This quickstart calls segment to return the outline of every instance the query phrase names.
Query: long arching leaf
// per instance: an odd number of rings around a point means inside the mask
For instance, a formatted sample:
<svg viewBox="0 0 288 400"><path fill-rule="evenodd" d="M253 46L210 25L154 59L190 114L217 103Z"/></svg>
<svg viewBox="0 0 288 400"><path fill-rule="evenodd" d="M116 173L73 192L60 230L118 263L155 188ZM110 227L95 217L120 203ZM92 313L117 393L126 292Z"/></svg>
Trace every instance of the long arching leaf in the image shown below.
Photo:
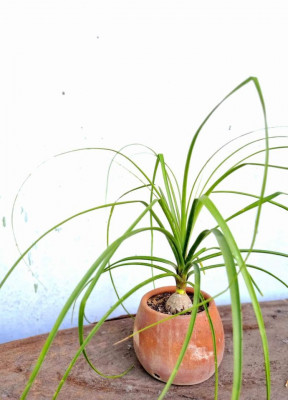
<svg viewBox="0 0 288 400"><path fill-rule="evenodd" d="M270 364L269 357L268 342L265 327L261 310L251 279L251 278L241 254L241 253L229 228L227 224L213 203L208 197L204 195L199 199L205 206L211 214L215 219L220 227L230 249L233 256L237 262L249 293L254 311L257 321L261 337L265 364L266 382L266 389L267 399L270 399L271 384L270 377Z"/></svg>

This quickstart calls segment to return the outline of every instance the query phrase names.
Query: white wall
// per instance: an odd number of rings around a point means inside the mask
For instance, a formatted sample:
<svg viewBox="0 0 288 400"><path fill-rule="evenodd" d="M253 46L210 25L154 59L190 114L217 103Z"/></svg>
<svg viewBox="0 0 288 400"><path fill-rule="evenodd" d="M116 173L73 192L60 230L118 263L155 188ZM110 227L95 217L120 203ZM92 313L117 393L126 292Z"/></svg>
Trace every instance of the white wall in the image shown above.
<svg viewBox="0 0 288 400"><path fill-rule="evenodd" d="M2 0L0 6L0 124L1 136L0 159L0 215L2 222L0 228L0 273L2 277L17 258L18 253L13 237L10 218L13 201L21 184L30 172L35 171L21 191L15 205L15 230L19 247L22 251L39 235L55 223L76 212L103 202L105 197L105 180L101 174L108 164L110 158L92 151L77 153L51 160L53 155L67 150L92 146L119 148L130 143L143 143L164 154L177 173L181 172L185 154L193 133L210 109L232 88L250 75L259 77L267 104L269 125L287 125L288 61L287 57L288 11L287 1L243 1L238 3L229 1L128 1ZM82 218L48 237L32 251L24 264L20 264L0 293L0 341L7 341L49 331L66 298L105 245L104 233L107 216L100 212ZM219 133L243 133L263 126L258 99L251 84L221 110L209 126L210 133L209 144L217 144ZM269 208L262 216L270 230L262 232L258 244L287 252L287 217L284 212L277 213ZM114 299L107 279L103 281L89 306L89 317L95 322ZM285 287L261 274L255 274L267 300L288 297ZM218 293L225 284L225 274L216 272L205 277L204 287L212 294ZM131 269L125 277L115 276L121 294L144 273ZM270 260L263 265L287 281L287 260ZM281 176L278 183L272 176L270 189L287 191L287 177ZM136 311L139 294L126 304L131 312ZM125 184L114 170L111 178L121 186ZM227 293L218 299L219 305L230 301ZM70 327L70 315L62 326ZM273 230L276 217L282 222ZM244 289L241 300L249 300ZM48 159L40 168L35 167ZM207 155L200 153L200 160ZM121 314L120 308L114 315Z"/></svg>

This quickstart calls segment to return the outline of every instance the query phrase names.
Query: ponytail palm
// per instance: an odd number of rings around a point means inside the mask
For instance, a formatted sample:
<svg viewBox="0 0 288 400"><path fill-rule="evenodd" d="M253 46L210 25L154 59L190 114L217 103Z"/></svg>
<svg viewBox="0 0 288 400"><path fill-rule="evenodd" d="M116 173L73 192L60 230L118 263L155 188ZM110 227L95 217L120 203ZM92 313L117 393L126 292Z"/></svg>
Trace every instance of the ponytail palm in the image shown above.
<svg viewBox="0 0 288 400"><path fill-rule="evenodd" d="M195 289L194 303L189 306L191 313L191 322L174 370L159 399L164 397L173 381L179 367L192 334L197 310L200 305L204 306L208 316L207 306L210 302L200 297L201 272L224 267L227 273L228 285L223 291L230 290L233 325L234 363L233 385L231 399L240 399L242 371L242 323L240 299L239 276L243 278L251 300L257 321L262 342L266 375L267 399L270 399L270 369L268 345L265 328L257 296L258 287L249 272L250 268L258 269L278 280L287 287L286 283L262 268L246 263L252 253L271 254L280 257L288 257L288 255L271 250L254 248L263 204L269 204L287 211L287 207L278 200L282 192L266 193L268 170L277 168L286 171L287 167L269 163L269 152L287 149L287 146L274 146L271 142L279 136L268 136L265 104L257 77L250 77L235 88L209 113L193 136L187 155L181 186L167 164L163 154L152 152L154 159L153 172L150 176L131 158L125 154L126 147L118 151L106 148L91 148L79 149L57 155L85 151L110 152L113 156L112 164L119 157L129 164L129 172L137 177L138 185L123 193L116 201L84 210L60 222L44 233L24 251L2 280L0 287L2 287L19 263L38 242L57 228L82 215L106 208L110 211L107 233L107 247L97 258L79 282L67 300L48 337L21 397L25 399L64 318L81 294L81 299L78 314L79 338L79 348L67 369L55 393L56 398L79 355L83 354L90 366L99 374L108 378L117 378L128 372L130 368L117 376L105 375L90 361L87 351L87 344L114 310L138 290L148 284L169 277L175 280L176 292L184 296L187 286L193 285ZM242 135L230 141L215 152L199 167L199 172L192 183L190 178L191 164L196 147L197 140L208 120L224 102L247 84L254 84L262 112L264 129L259 133L263 136L255 140L250 134ZM85 338L83 330L86 304L93 291L97 290L100 277L106 273L110 274L113 287L118 297L117 301L105 314ZM152 268L151 277L131 288L126 294L119 296L113 278L113 271L129 265ZM240 171L244 172L258 167L261 184L259 193L251 193L247 191L222 189L224 183ZM239 218L252 209L256 211L249 248L243 249L238 246L229 223L232 219ZM119 237L110 242L109 229L115 210L120 208L125 212L136 205L141 206L141 212ZM134 255L130 253L117 259L118 250L133 237L137 236L141 237L147 231L151 237L151 251L147 254ZM224 217L215 201L220 192L229 198L233 196L251 199L250 203L227 217ZM219 163L208 175L206 181L201 180L204 171L209 170L209 162L227 148L232 141L239 144L236 150L223 156ZM165 258L155 255L158 251L153 244L156 236L163 237L171 250L171 258ZM214 224L199 232L197 223L205 209L213 217ZM166 318L174 318L188 308L179 306L175 314ZM207 247L207 240L214 240L214 248ZM209 265L210 261L222 257L221 262ZM262 147L256 151L253 146L256 142ZM215 399L218 396L216 372ZM258 162L258 155L263 156L262 162ZM222 292L212 296L217 298ZM132 193L135 197L129 200ZM245 150L245 156L240 155ZM213 323L211 329L213 335Z"/></svg>

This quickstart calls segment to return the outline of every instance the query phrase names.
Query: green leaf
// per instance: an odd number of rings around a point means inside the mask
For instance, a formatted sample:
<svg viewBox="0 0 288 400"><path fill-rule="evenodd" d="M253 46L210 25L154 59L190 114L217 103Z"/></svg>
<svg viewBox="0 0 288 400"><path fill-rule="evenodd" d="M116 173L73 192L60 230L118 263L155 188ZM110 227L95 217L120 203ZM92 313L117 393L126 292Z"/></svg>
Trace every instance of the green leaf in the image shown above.
<svg viewBox="0 0 288 400"><path fill-rule="evenodd" d="M232 400L236 400L240 398L242 375L242 354L243 350L242 341L242 319L238 279L238 275L236 270L232 252L224 235L217 229L213 229L212 231L216 238L221 249L225 264L229 283L231 302L233 333L233 377Z"/></svg>
<svg viewBox="0 0 288 400"><path fill-rule="evenodd" d="M205 311L209 324L212 336L213 344L214 363L215 373L215 377L214 400L217 400L218 398L218 394L219 378L218 369L217 350L216 337L214 328L212 320L210 316L208 308L206 303L204 303L204 307ZM200 297L202 302L204 299L200 292Z"/></svg>
<svg viewBox="0 0 288 400"><path fill-rule="evenodd" d="M66 302L59 315L50 333L47 338L33 370L30 376L27 384L23 392L21 399L25 399L30 390L31 386L39 372L40 368L49 349L64 318L68 311L83 289L84 286L98 268L98 270L95 277L91 283L98 280L105 266L103 261L112 257L112 256L124 240L125 240L129 237L139 233L143 231L143 229L133 230L134 228L149 210L152 208L156 201L156 199L144 210L127 230L126 233L109 245L87 271L79 282Z"/></svg>
<svg viewBox="0 0 288 400"><path fill-rule="evenodd" d="M170 276L169 274L162 274L150 278L144 281L137 285L120 298L103 316L99 321L92 329L84 340L82 344L77 351L65 372L53 397L53 400L57 398L59 393L69 374L74 365L81 354L90 341L110 315L115 309L129 297L139 289L144 286L156 280L164 278ZM127 372L128 370L124 371Z"/></svg>
<svg viewBox="0 0 288 400"><path fill-rule="evenodd" d="M264 356L265 365L266 383L266 389L267 399L270 399L271 384L270 379L270 364L269 357L268 342L265 327L261 310L251 279L249 272L248 272L240 251L230 230L227 224L211 200L207 196L203 195L199 200L203 203L217 222L222 231L224 237L230 249L233 256L237 262L249 293L254 311L257 321L261 337ZM222 253L223 251L222 247L221 249ZM234 327L234 321L233 324Z"/></svg>
<svg viewBox="0 0 288 400"><path fill-rule="evenodd" d="M243 87L252 82L256 89L261 105L263 113L265 126L266 148L268 150L268 131L266 117L266 111L263 97L260 85L256 77L249 77L238 85L219 102L206 117L200 125L193 137L188 152L185 165L183 176L182 192L181 207L181 230L183 237L183 244L185 239L186 221L187 220L186 207L187 188L188 180L188 176L192 153L195 146L196 141L202 129L207 122L214 113L226 100ZM261 197L262 197L266 183L267 173L268 155L268 151L266 151L265 162L266 167L265 168L261 193ZM257 214L256 225L257 225L258 218Z"/></svg>

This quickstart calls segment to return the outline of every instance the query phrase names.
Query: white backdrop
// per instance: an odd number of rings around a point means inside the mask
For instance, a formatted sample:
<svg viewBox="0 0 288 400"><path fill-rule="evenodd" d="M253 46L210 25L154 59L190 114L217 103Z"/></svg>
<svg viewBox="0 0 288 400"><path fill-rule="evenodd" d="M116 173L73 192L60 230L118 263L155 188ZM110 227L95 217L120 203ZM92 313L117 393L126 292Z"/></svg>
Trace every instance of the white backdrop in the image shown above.
<svg viewBox="0 0 288 400"><path fill-rule="evenodd" d="M287 125L288 61L287 56L288 8L287 1L243 1L239 3L228 1L205 1L147 0L143 1L55 0L2 0L0 4L0 128L1 136L0 159L0 244L0 276L3 277L18 256L10 219L14 199L21 184L32 171L15 204L15 232L19 249L23 250L45 230L74 213L105 201L105 179L101 173L108 167L109 158L92 151L51 159L53 155L72 149L95 146L118 148L130 143L143 143L166 155L166 159L179 174L183 168L185 155L193 133L202 120L216 103L235 86L250 75L259 77L267 104L269 125ZM0 341L7 341L49 331L66 298L105 245L106 213L84 217L46 238L15 271L0 293ZM209 126L212 143L217 144L219 132L243 133L264 126L256 93L251 84L221 110ZM287 216L270 210L262 215L270 230L262 233L261 245L287 252ZM103 280L88 309L91 320L97 321L114 299L108 278ZM287 297L287 289L261 274L255 274L264 293L263 300ZM125 276L114 276L121 294L144 273L132 268ZM215 272L205 278L204 288L214 295L223 287L224 273ZM267 266L287 282L287 261L269 259ZM139 299L145 289L126 303L129 310L135 313ZM272 178L271 189L281 183L282 191L288 191L284 174L276 185ZM229 303L228 293L218 298L218 304ZM112 178L121 187L125 184L115 172ZM65 321L62 327L71 327L71 314ZM280 218L281 224L273 231L275 218ZM249 301L244 289L241 300ZM113 315L123 314L123 309L119 309ZM207 154L199 154L201 160ZM44 160L49 160L37 169Z"/></svg>

